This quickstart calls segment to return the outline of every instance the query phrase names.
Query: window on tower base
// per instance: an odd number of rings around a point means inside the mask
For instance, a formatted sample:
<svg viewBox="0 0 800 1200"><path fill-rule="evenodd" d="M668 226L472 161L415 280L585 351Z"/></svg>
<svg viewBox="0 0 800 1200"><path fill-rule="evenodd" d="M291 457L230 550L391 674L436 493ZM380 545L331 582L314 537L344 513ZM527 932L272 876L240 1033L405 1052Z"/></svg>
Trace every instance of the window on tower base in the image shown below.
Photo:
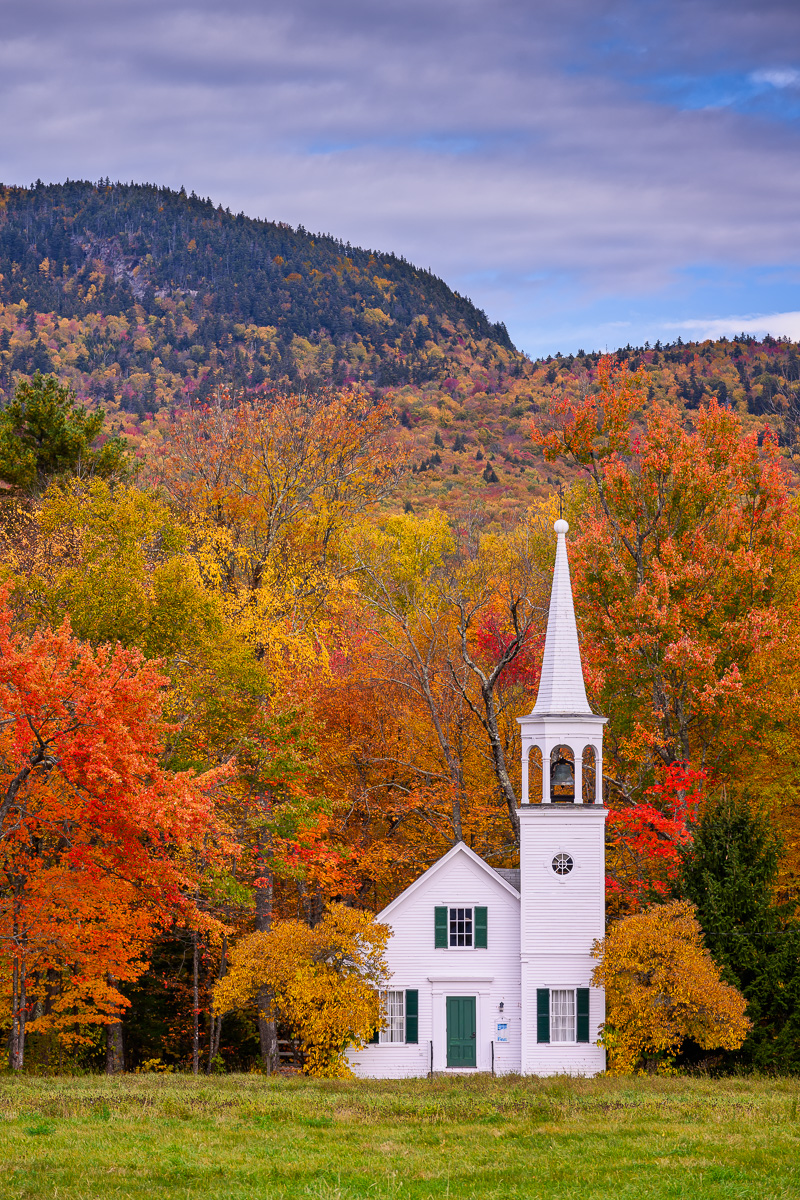
<svg viewBox="0 0 800 1200"><path fill-rule="evenodd" d="M590 988L577 988L559 989L537 988L537 1043L589 1043L589 1014Z"/></svg>

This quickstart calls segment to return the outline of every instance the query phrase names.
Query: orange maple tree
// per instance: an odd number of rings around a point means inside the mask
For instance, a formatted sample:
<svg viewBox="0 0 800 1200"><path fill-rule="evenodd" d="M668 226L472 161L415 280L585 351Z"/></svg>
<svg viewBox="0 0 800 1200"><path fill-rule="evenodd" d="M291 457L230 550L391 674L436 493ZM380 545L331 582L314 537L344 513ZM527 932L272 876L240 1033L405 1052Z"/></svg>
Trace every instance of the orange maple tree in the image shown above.
<svg viewBox="0 0 800 1200"><path fill-rule="evenodd" d="M647 404L641 378L606 357L598 364L597 387L582 398L554 397L546 429L534 427L533 438L550 460L562 455L583 469L585 484L577 490L571 551L575 595L589 681L603 712L610 714L608 754L619 778L611 785L625 796L658 780L672 763L685 763L723 781L758 744L758 736L786 716L791 689L781 689L776 664L788 662L798 615L790 577L798 548L798 526L779 449L769 433L744 433L739 415L713 400L695 413L691 427L677 408L665 403Z"/></svg>
<svg viewBox="0 0 800 1200"><path fill-rule="evenodd" d="M191 518L205 517L216 530L225 532L213 542L224 586L254 592L275 576L275 568L287 575L296 595L316 594L334 540L355 514L367 508L394 483L398 472L398 454L388 434L393 421L390 405L354 390L333 390L295 395L269 391L241 402L221 388L210 405L179 415L167 437L157 477L180 510Z"/></svg>
<svg viewBox="0 0 800 1200"><path fill-rule="evenodd" d="M209 791L225 771L198 778L162 770L158 761L168 730L161 713L163 676L135 650L105 646L93 649L75 639L66 623L58 630L44 628L29 636L15 633L5 596L0 607L0 957L11 1028L11 1066L22 1069L26 1030L56 1029L62 1037L81 1037L80 1027L113 1023L128 1002L115 984L141 975L153 934L178 918L196 927L209 920L195 908L197 850L204 849L204 860L230 850L215 820Z"/></svg>

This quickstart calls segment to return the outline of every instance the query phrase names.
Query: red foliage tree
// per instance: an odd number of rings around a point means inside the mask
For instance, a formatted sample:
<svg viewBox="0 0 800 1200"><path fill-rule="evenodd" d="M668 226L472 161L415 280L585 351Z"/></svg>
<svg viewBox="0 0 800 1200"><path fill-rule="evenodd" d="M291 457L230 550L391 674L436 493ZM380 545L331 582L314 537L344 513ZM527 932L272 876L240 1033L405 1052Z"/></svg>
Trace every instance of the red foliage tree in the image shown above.
<svg viewBox="0 0 800 1200"><path fill-rule="evenodd" d="M609 818L606 884L610 910L615 913L635 911L650 901L667 896L679 873L681 848L691 840L690 828L703 801L706 778L705 772L695 770L683 763L672 763L665 771L662 781L649 788L644 802L621 807L612 805Z"/></svg>
<svg viewBox="0 0 800 1200"><path fill-rule="evenodd" d="M227 848L215 823L208 789L219 775L200 778L161 770L159 759L168 730L161 713L162 676L136 650L104 646L94 650L74 638L66 622L59 630L41 629L31 637L14 633L5 597L0 607L0 967L4 972L12 1026L11 1063L16 1070L23 1066L26 1026L33 1004L38 1012L29 1029L67 1031L82 1026L113 1023L127 1003L115 982L134 979L143 971L149 943L156 931L181 916L196 926L205 920L188 898L196 893L198 851L222 853Z"/></svg>

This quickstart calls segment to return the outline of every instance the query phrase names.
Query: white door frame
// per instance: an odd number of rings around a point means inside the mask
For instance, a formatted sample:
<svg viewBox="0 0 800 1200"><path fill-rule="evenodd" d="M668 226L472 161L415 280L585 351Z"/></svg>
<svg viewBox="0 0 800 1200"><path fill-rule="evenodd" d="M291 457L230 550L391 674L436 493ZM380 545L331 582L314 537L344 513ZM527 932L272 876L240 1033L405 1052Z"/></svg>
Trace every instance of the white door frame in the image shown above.
<svg viewBox="0 0 800 1200"><path fill-rule="evenodd" d="M434 1072L461 1073L491 1070L491 1044L493 1033L492 1012L489 1000L494 977L482 976L466 976L438 975L427 977L431 985L433 1058L432 1067ZM448 996L474 996L476 1001L476 1068L447 1068L446 1000Z"/></svg>

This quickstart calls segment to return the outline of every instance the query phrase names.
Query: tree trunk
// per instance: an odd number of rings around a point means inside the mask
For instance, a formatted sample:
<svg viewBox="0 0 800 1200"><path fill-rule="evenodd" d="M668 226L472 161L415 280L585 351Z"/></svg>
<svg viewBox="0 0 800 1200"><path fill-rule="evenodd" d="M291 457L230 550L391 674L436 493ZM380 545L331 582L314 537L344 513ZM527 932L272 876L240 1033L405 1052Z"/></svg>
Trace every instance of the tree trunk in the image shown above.
<svg viewBox="0 0 800 1200"><path fill-rule="evenodd" d="M193 1032L192 1055L192 1068L194 1076L199 1073L199 944L198 933L195 929L193 933Z"/></svg>
<svg viewBox="0 0 800 1200"><path fill-rule="evenodd" d="M206 1073L211 1074L214 1061L219 1053L222 1024L224 1013L216 1017L212 1006L210 1021L209 1042L209 1052ZM220 964L217 980L224 978L227 972L226 954L227 950L227 936L223 935Z"/></svg>
<svg viewBox="0 0 800 1200"><path fill-rule="evenodd" d="M12 1014L9 1061L13 1071L22 1071L24 1064L24 1057L26 1022L26 993L24 967L21 968L19 957L15 955L13 964L12 983Z"/></svg>
<svg viewBox="0 0 800 1200"><path fill-rule="evenodd" d="M20 958L19 949L21 941L19 923L19 886L15 890L13 925L12 929L14 954L12 972L11 1029L9 1041L9 1063L13 1071L21 1071L24 1063L26 1020L26 982L24 958Z"/></svg>
<svg viewBox="0 0 800 1200"><path fill-rule="evenodd" d="M124 1056L123 1027L121 1017L117 1012L117 1019L105 1025L106 1037L106 1053L105 1068L107 1076L124 1072ZM114 986L115 980L109 973L108 980L109 986Z"/></svg>
<svg viewBox="0 0 800 1200"><path fill-rule="evenodd" d="M275 1021L268 1016L271 994L267 988L262 988L258 994L257 1000L259 1012L258 1017L258 1022L261 1056L265 1071L269 1074L275 1073L279 1065L277 1030Z"/></svg>
<svg viewBox="0 0 800 1200"><path fill-rule="evenodd" d="M106 1025L106 1074L110 1075L124 1072L124 1059L123 1026L120 1020Z"/></svg>
<svg viewBox="0 0 800 1200"><path fill-rule="evenodd" d="M279 1066L276 1022L268 1016L270 1008L271 994L267 988L262 988L257 995L259 1036L262 1061L265 1071L269 1074L276 1072ZM272 874L264 859L262 850L262 860L256 877L255 898L255 924L257 930L267 932L271 928L273 911L273 881Z"/></svg>

